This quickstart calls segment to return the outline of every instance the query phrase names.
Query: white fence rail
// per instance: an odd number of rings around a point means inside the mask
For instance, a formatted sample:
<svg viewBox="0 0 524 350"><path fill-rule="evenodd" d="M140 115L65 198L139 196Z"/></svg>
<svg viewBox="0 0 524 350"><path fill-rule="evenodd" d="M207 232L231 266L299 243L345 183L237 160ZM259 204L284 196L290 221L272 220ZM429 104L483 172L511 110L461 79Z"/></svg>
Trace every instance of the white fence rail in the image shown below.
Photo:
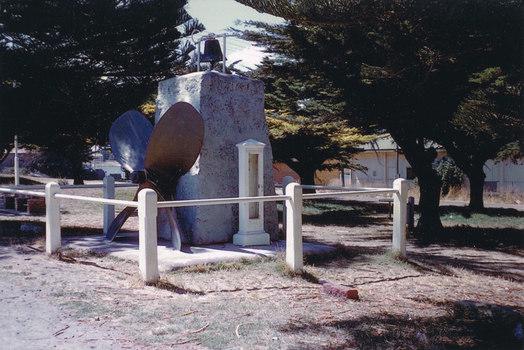
<svg viewBox="0 0 524 350"><path fill-rule="evenodd" d="M60 189L101 189L105 187L105 183L104 182L100 184L71 185L60 185ZM38 184L36 185L20 185L16 186L2 187L3 188L15 189L26 190L45 190L45 184ZM108 178L113 179L113 183L115 188L125 188L138 187L138 185L133 183L114 183L114 178L111 176L105 176L104 181Z"/></svg>
<svg viewBox="0 0 524 350"><path fill-rule="evenodd" d="M167 201L158 202L158 208L177 207L182 207L202 205L203 206L210 205L236 204L241 203L264 202L281 201L290 199L290 197L285 195L276 195L272 196L267 196L245 197L220 198L216 199L201 199L189 200Z"/></svg>
<svg viewBox="0 0 524 350"><path fill-rule="evenodd" d="M3 193L16 194L30 196L41 197L45 197L45 193L43 192L34 191L17 189L10 188L6 188L0 187L0 192Z"/></svg>
<svg viewBox="0 0 524 350"><path fill-rule="evenodd" d="M375 189L373 190L369 190L355 191L351 190L347 191L323 192L318 193L304 194L303 197L305 199L328 198L340 196L356 195L367 194L375 194L394 193L398 191L391 189Z"/></svg>
<svg viewBox="0 0 524 350"><path fill-rule="evenodd" d="M393 188L345 189L337 187L301 185L293 182L285 184L284 195L229 198L203 199L170 201L158 201L156 193L150 189L141 190L138 196L138 201L114 200L115 188L114 180L106 178L104 182L104 198L90 197L60 193L61 187L55 183L50 183L45 186L45 192L28 191L17 188L6 188L0 187L0 192L31 196L46 197L46 252L50 254L55 253L61 246L60 207L60 200L72 200L93 202L104 205L104 233L114 217L114 205L137 207L139 219L139 269L144 282L153 282L159 279L157 249L157 208L169 208L193 206L234 204L243 203L284 201L285 205L284 211L286 236L286 262L290 269L296 272L302 271L303 265L302 222L303 200L366 194L377 194L392 193L394 198L392 251L401 256L406 256L406 224L407 194L409 187L409 181L402 179L394 180ZM303 194L303 188L308 188L333 192L327 192Z"/></svg>

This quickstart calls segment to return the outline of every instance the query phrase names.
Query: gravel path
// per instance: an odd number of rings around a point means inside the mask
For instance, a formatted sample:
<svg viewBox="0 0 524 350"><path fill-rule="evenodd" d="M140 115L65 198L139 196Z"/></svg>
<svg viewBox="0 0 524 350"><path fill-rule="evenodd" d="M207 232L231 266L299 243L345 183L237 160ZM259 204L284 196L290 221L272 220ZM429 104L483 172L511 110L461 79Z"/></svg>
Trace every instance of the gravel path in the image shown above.
<svg viewBox="0 0 524 350"><path fill-rule="evenodd" d="M99 316L89 317L82 317L75 314L67 304L82 301L74 299L73 294L66 297L62 293L64 284L73 283L72 278L59 281L60 276L66 276L70 274L80 278L75 278L77 285L86 282L85 271L77 271L77 266L68 266L67 274L62 274L65 269L39 253L28 250L22 252L11 247L1 247L0 256L2 263L0 270L0 298L2 306L2 317L0 317L0 342L2 349L40 349L47 348L70 349L109 349L140 348L139 344L134 343L123 337L117 329L105 327ZM77 276L74 272L81 272Z"/></svg>

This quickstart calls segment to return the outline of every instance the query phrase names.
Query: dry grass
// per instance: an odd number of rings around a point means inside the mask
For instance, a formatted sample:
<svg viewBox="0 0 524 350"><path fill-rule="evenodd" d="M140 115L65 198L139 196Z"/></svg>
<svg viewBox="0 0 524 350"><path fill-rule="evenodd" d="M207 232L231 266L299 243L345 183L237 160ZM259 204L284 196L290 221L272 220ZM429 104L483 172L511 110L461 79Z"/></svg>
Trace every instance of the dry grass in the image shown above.
<svg viewBox="0 0 524 350"><path fill-rule="evenodd" d="M231 271L240 270L250 265L256 264L263 260L272 260L273 258L260 257L262 258L252 259L243 258L237 261L231 262L220 262L212 264L201 264L182 268L179 272L186 273L210 273L210 272L223 270L224 271Z"/></svg>
<svg viewBox="0 0 524 350"><path fill-rule="evenodd" d="M503 189L497 192L487 191L484 192L484 204L503 204L520 205L524 204L524 192L516 188L512 189ZM451 189L447 196L441 196L441 200L446 201L457 201L462 202L469 203L469 188L462 187L458 189ZM409 190L409 195L414 197L418 201L420 194L418 187L415 187Z"/></svg>
<svg viewBox="0 0 524 350"><path fill-rule="evenodd" d="M522 212L496 209L471 216L461 208L445 208L443 219L448 228L430 244L422 245L412 238L408 244L408 259L400 259L388 252L391 245L391 222L387 216L388 208L385 204L335 201L308 202L304 218L304 237L306 241L330 244L336 247L333 253L309 256L305 260L305 273L292 273L283 262L283 256L191 267L164 274L159 282L146 286L140 281L136 264L90 253L62 250L62 259L50 259L32 248L42 246L42 235L18 233L19 223L2 221L0 227L0 279L15 289L23 282L23 291L35 300L62 307L64 313L87 324L105 323L98 330L102 335L117 330L137 348L148 346L152 348L236 348L365 349L521 349L523 344L515 337L523 310L524 254L522 250ZM360 301L345 300L325 294L319 283L322 279L358 289ZM99 227L99 207L71 209L68 226L80 215L82 223L91 221L90 232Z"/></svg>

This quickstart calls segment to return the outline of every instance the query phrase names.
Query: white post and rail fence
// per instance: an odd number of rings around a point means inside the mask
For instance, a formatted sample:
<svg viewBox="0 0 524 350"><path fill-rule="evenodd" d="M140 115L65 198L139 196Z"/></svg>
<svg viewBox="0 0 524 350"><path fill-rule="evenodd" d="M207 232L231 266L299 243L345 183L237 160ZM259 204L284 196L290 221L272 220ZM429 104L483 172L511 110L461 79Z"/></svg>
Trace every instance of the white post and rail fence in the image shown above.
<svg viewBox="0 0 524 350"><path fill-rule="evenodd" d="M61 187L55 183L48 183L45 187L45 192L23 189L19 185L12 188L0 187L0 192L21 195L39 197L45 197L46 205L46 253L51 254L55 253L61 248L60 202L64 200L72 200L93 202L103 204L103 224L105 233L115 214L115 206L128 206L138 208L139 224L139 268L143 281L150 283L159 279L157 248L157 208L169 208L193 206L273 202L282 201L285 205L286 252L285 257L287 266L294 272L302 272L303 266L302 222L303 201L322 198L345 197L366 194L393 194L393 216L392 252L402 257L406 257L406 216L409 181L402 179L395 180L392 188L364 188L352 189L337 187L300 185L294 182L285 184L284 195L205 199L165 201L158 201L156 193L150 189L141 190L138 196L138 201L115 200L115 187L129 187L130 185L115 185L114 179L105 178L104 185L68 186ZM91 197L60 193L62 188L100 188L104 188L104 198ZM303 193L304 187L324 191L319 193ZM43 187L31 186L25 186L41 189Z"/></svg>

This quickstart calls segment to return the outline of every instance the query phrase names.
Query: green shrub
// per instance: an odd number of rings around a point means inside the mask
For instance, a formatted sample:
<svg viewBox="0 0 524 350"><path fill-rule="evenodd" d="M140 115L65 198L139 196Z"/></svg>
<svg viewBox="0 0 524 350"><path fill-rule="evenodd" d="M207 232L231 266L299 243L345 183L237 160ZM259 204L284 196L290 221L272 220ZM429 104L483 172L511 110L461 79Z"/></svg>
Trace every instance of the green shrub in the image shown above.
<svg viewBox="0 0 524 350"><path fill-rule="evenodd" d="M445 196L449 193L452 188L459 188L462 186L464 179L464 174L462 171L451 158L445 157L437 161L435 168L441 179L442 183L442 195Z"/></svg>

